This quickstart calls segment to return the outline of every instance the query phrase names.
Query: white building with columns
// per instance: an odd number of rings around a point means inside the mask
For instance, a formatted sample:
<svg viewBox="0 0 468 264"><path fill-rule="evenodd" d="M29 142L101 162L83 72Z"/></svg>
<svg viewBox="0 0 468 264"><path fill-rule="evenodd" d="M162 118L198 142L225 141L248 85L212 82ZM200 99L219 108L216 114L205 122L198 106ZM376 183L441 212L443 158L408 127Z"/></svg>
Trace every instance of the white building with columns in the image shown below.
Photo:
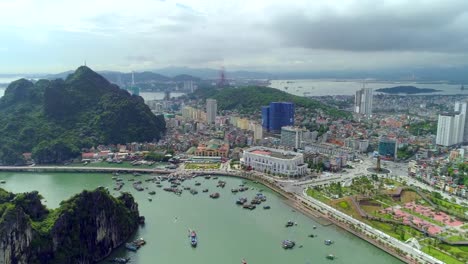
<svg viewBox="0 0 468 264"><path fill-rule="evenodd" d="M291 177L299 177L307 174L307 164L304 163L304 158L302 153L299 153L277 149L262 147L253 147L248 149L244 150L241 160L241 164L254 170L266 173L269 173Z"/></svg>

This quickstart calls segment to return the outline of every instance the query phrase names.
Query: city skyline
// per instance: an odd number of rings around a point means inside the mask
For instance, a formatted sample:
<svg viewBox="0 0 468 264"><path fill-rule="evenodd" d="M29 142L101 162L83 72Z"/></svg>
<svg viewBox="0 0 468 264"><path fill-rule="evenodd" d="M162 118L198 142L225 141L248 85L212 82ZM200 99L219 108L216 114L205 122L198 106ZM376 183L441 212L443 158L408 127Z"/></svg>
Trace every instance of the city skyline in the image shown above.
<svg viewBox="0 0 468 264"><path fill-rule="evenodd" d="M0 8L3 12L0 18L0 32L4 37L0 47L0 55L3 59L0 68L0 73L54 73L69 70L86 61L96 70L140 71L172 66L181 66L218 69L222 66L233 70L278 71L335 71L355 70L413 68L432 66L448 67L465 65L467 60L467 42L468 2L460 0L440 1L386 1L379 3L372 1L313 1L299 0L294 2L272 1L242 1L230 2L208 1L160 1L138 0L130 3L125 1L100 2L84 1L79 6L66 1L25 1L0 1Z"/></svg>

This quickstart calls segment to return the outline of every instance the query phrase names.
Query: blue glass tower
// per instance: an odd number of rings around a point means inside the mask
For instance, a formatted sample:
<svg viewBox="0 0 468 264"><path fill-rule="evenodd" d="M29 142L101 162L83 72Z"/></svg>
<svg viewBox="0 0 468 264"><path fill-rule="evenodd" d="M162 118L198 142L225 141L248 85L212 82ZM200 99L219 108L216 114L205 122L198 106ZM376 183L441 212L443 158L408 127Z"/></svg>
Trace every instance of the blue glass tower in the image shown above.
<svg viewBox="0 0 468 264"><path fill-rule="evenodd" d="M262 127L266 130L270 129L269 128L269 111L270 107L268 106L262 106Z"/></svg>
<svg viewBox="0 0 468 264"><path fill-rule="evenodd" d="M274 133L278 133L281 131L281 127L286 126L290 126L294 125L294 104L289 102L273 102L268 106L262 107L262 126L270 132Z"/></svg>

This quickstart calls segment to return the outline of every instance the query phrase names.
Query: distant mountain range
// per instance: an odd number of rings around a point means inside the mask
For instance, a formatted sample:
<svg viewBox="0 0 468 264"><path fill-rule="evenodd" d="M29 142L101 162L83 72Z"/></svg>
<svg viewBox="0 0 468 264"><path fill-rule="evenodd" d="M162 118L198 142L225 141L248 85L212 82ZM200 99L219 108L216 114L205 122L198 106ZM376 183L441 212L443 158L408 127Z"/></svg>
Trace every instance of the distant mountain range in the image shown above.
<svg viewBox="0 0 468 264"><path fill-rule="evenodd" d="M227 79L318 79L322 78L331 79L370 79L394 81L436 82L443 81L458 84L464 84L468 83L468 65L464 66L450 67L443 67L401 68L382 70L345 70L339 71L335 70L331 71L297 71L293 72L275 71L270 72L254 71L232 71L226 70L225 75ZM135 72L135 78L137 82L158 81L175 81L209 79L218 79L220 75L220 69L180 67L167 67L143 72ZM124 82L129 82L131 79L131 73L123 73L115 71L100 71L99 73L112 82L118 83L119 78ZM48 79L65 78L73 71L69 71L56 74L33 74L24 76L28 78L44 78ZM6 78L14 76L18 76L18 74L0 74L0 78Z"/></svg>

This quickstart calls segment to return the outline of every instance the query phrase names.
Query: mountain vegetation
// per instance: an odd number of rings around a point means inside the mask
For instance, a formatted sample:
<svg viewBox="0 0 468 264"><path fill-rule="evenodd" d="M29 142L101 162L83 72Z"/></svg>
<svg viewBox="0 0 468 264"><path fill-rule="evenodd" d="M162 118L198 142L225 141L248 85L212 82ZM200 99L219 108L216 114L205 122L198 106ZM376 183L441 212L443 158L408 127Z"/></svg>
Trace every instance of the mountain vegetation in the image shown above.
<svg viewBox="0 0 468 264"><path fill-rule="evenodd" d="M0 101L0 164L11 165L23 163L22 153L31 152L36 163L60 163L75 157L79 154L82 148L89 147L99 144L114 144L132 142L147 142L157 140L165 133L165 122L163 116L155 116L150 110L141 97L132 95L121 89L87 67L81 66L64 80L40 80L35 83L24 79L17 80L9 85Z"/></svg>
<svg viewBox="0 0 468 264"><path fill-rule="evenodd" d="M277 89L266 87L249 86L238 88L228 87L219 89L212 87L203 87L197 90L188 96L194 99L202 99L213 98L217 100L217 105L220 110L232 110L236 109L242 113L250 114L260 111L261 107L268 105L272 102L285 101L294 103L298 107L303 107L311 111L318 112L322 112L327 115L335 117L348 118L352 115L349 112L343 111L331 106L329 106L315 100L309 98L293 95Z"/></svg>
<svg viewBox="0 0 468 264"><path fill-rule="evenodd" d="M112 251L123 243L137 230L140 220L138 205L130 193L123 193L118 197L113 197L105 188L101 187L93 191L84 191L61 203L57 209L47 209L41 202L42 196L36 191L28 193L12 194L0 188L0 249L1 263L59 264L66 263L80 263L87 264L96 263L109 255Z"/></svg>

